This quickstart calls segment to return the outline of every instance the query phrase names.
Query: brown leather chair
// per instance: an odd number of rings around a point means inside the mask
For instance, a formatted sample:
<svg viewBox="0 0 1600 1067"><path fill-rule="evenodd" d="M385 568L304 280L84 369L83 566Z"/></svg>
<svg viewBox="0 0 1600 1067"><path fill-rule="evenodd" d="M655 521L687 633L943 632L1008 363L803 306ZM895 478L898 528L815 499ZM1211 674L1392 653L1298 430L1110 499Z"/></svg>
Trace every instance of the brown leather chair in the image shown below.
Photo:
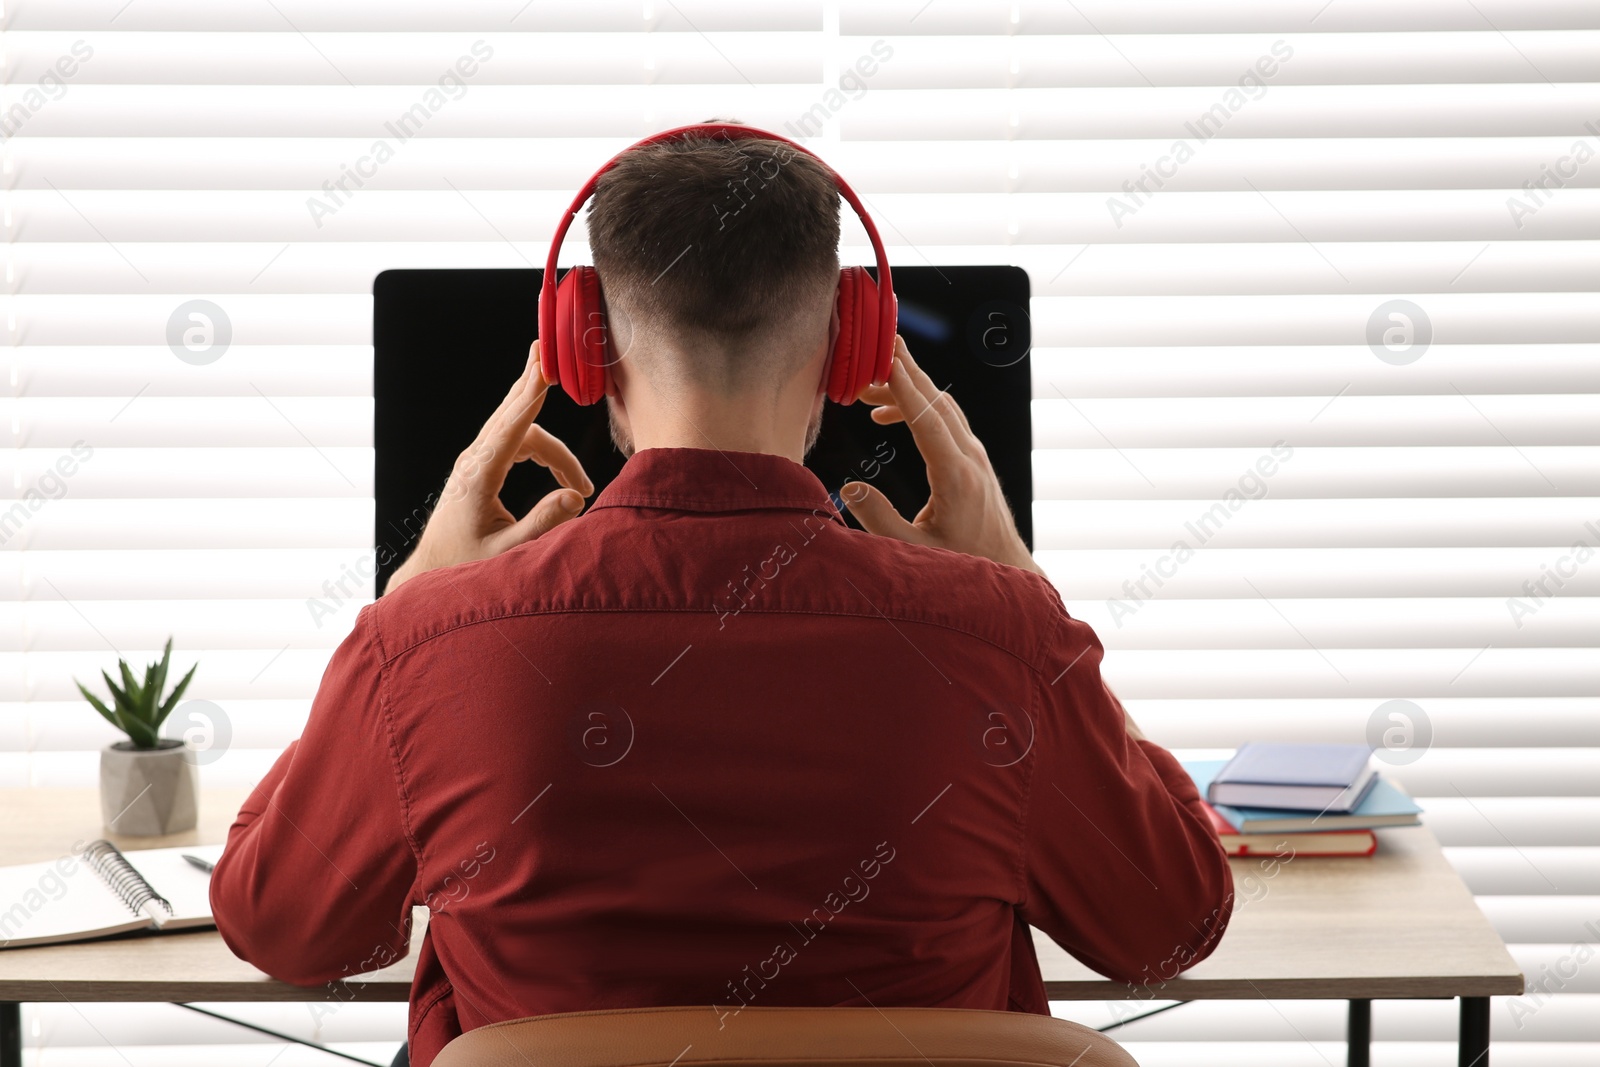
<svg viewBox="0 0 1600 1067"><path fill-rule="evenodd" d="M1110 1038L1078 1024L1039 1015L985 1010L924 1008L748 1008L722 1019L711 1006L630 1009L547 1015L489 1025L456 1037L434 1061L434 1067L681 1067L716 1063L717 1067L927 1067L1138 1067L1135 1061Z"/></svg>

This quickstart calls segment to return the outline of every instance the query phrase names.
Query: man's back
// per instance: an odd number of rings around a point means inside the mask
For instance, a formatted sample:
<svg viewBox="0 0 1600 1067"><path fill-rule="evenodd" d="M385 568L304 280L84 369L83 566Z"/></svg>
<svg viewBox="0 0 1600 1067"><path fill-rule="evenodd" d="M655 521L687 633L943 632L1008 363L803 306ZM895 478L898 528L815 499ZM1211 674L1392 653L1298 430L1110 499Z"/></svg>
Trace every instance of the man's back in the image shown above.
<svg viewBox="0 0 1600 1067"><path fill-rule="evenodd" d="M1162 749L1126 739L1121 710L1099 679L1100 645L1039 576L979 558L851 531L838 520L821 485L799 465L778 456L661 447L637 453L584 517L492 560L425 573L366 611L331 666L305 736L244 807L214 889L220 929L236 951L283 978L320 983L387 962L404 947L408 906L426 904L433 913L412 999L412 1059L423 1064L461 1029L538 1013L656 1004L710 1003L730 1026L744 1005L873 1004L1047 1010L1026 924L1031 921L1101 972L1132 981L1159 981L1209 952L1227 919L1228 869L1181 771Z"/></svg>

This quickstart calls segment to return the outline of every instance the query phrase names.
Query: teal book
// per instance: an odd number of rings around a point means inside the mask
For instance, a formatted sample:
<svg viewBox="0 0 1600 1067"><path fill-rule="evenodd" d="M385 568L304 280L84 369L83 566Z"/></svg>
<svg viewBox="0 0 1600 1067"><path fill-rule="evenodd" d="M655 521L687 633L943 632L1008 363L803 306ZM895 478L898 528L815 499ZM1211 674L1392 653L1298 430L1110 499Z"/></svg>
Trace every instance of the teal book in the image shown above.
<svg viewBox="0 0 1600 1067"><path fill-rule="evenodd" d="M1380 775L1357 807L1351 812L1320 814L1280 809L1243 808L1217 804L1211 805L1227 822L1243 834L1306 832L1385 828L1420 824L1421 807L1399 788ZM1204 798L1213 778L1228 761L1222 760L1182 762Z"/></svg>

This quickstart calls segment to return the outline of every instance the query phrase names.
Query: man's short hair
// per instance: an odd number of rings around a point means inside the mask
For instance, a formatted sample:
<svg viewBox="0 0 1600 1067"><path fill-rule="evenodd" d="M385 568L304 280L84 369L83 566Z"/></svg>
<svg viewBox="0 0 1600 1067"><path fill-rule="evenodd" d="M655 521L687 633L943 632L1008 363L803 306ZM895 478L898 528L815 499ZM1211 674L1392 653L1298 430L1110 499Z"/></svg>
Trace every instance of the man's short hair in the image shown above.
<svg viewBox="0 0 1600 1067"><path fill-rule="evenodd" d="M783 142L706 134L629 151L598 182L588 213L589 243L621 356L655 338L692 357L688 367L643 366L650 377L734 391L769 382L774 388L791 379L814 346L797 344L798 337L827 324L838 279L839 194L830 170L812 156Z"/></svg>

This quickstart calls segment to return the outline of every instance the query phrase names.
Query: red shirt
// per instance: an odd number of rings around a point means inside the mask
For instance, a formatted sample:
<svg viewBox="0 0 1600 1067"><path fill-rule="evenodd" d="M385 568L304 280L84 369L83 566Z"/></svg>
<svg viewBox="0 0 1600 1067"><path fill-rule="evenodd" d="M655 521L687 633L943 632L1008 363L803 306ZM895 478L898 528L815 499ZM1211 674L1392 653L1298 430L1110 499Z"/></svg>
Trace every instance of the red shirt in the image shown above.
<svg viewBox="0 0 1600 1067"><path fill-rule="evenodd" d="M226 944L272 976L349 997L336 982L406 954L413 904L432 909L410 1000L411 1060L423 1067L462 1030L528 1015L629 1006L711 1004L728 1023L744 1005L943 1006L1049 1012L1027 923L1103 974L1136 983L1168 977L1210 953L1230 916L1232 877L1190 780L1165 749L1127 738L1121 709L1100 680L1101 643L1036 573L848 529L811 472L781 456L653 448L636 454L584 515L500 557L421 574L365 610L330 662L306 727L244 804L212 880L211 901Z"/></svg>

